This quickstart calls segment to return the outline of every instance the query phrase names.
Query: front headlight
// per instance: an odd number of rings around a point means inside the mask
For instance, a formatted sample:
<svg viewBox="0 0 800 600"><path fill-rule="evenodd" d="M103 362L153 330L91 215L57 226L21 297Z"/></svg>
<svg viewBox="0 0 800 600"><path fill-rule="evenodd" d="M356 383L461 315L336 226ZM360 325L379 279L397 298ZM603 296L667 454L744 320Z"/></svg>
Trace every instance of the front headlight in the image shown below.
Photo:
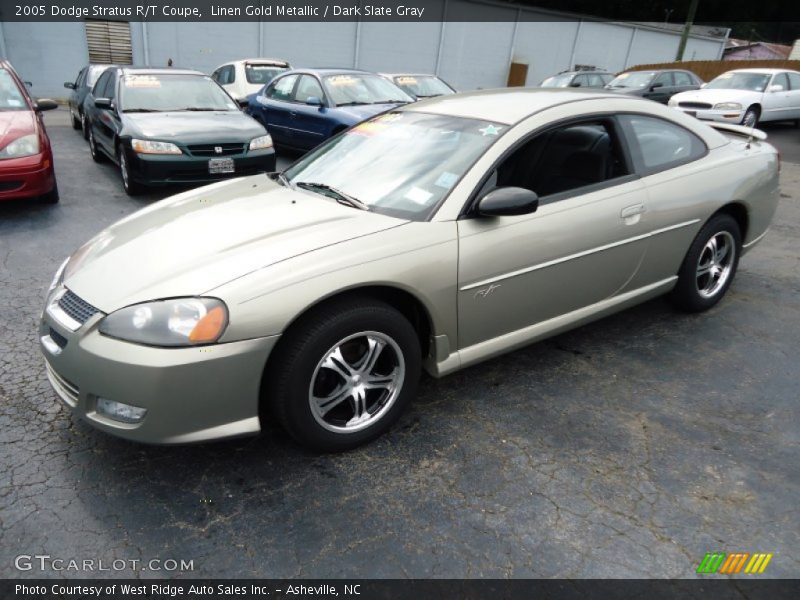
<svg viewBox="0 0 800 600"><path fill-rule="evenodd" d="M273 143L272 139L270 135L265 135L254 139L250 142L249 149L252 150L266 149L272 147Z"/></svg>
<svg viewBox="0 0 800 600"><path fill-rule="evenodd" d="M713 110L734 110L739 111L742 109L742 105L740 103L730 102L726 102L720 103L714 105Z"/></svg>
<svg viewBox="0 0 800 600"><path fill-rule="evenodd" d="M179 147L172 143L166 142L135 139L131 139L131 145L134 151L140 154L155 154L176 155L183 154Z"/></svg>
<svg viewBox="0 0 800 600"><path fill-rule="evenodd" d="M147 345L173 347L188 346L213 343L219 339L227 326L228 314L226 305L220 299L190 297L144 303L123 308L105 317L100 323L99 330L101 334L127 341Z"/></svg>
<svg viewBox="0 0 800 600"><path fill-rule="evenodd" d="M0 152L0 158L17 158L34 155L40 152L39 138L37 134L30 134L16 139L7 145Z"/></svg>
<svg viewBox="0 0 800 600"><path fill-rule="evenodd" d="M668 101L668 106L673 107L678 105L678 101L673 95Z"/></svg>

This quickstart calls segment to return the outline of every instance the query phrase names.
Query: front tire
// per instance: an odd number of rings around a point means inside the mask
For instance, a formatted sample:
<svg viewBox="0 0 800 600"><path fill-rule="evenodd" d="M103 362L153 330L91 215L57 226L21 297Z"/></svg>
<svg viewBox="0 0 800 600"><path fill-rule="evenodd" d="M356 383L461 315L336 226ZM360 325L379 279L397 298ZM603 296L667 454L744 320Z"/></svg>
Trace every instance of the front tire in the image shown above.
<svg viewBox="0 0 800 600"><path fill-rule="evenodd" d="M71 112L71 118L72 126L74 130L78 130L82 129L82 121L80 117L78 118L75 117L74 113Z"/></svg>
<svg viewBox="0 0 800 600"><path fill-rule="evenodd" d="M733 281L737 268L742 245L740 228L737 222L731 215L721 213L712 217L699 232L686 255L678 275L678 282L672 293L673 303L681 309L690 312L700 312L711 308L720 301Z"/></svg>
<svg viewBox="0 0 800 600"><path fill-rule="evenodd" d="M267 399L274 415L292 437L301 444L318 451L331 452L350 449L374 439L386 431L399 417L416 393L421 367L421 350L416 331L400 312L382 302L351 297L315 309L285 334L265 375Z"/></svg>
<svg viewBox="0 0 800 600"><path fill-rule="evenodd" d="M133 180L127 156L122 146L119 146L117 151L118 163L119 168L124 190L130 196L134 196L140 194L143 190L141 184Z"/></svg>
<svg viewBox="0 0 800 600"><path fill-rule="evenodd" d="M756 127L758 124L760 116L760 112L757 107L751 106L747 110L742 118L741 125L748 127Z"/></svg>
<svg viewBox="0 0 800 600"><path fill-rule="evenodd" d="M89 126L88 139L89 148L92 159L97 163L101 163L105 161L105 158L97 146L93 131L90 124Z"/></svg>

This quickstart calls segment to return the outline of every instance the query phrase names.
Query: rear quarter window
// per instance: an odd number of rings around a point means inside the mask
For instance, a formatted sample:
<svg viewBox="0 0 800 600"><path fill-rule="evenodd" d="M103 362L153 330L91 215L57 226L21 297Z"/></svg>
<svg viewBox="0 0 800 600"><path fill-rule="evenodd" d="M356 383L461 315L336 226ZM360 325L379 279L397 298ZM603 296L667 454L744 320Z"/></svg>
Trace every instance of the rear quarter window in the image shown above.
<svg viewBox="0 0 800 600"><path fill-rule="evenodd" d="M650 174L679 166L703 157L707 152L707 146L698 136L686 129L665 119L641 115L629 115L620 116L631 150L640 170L645 174Z"/></svg>

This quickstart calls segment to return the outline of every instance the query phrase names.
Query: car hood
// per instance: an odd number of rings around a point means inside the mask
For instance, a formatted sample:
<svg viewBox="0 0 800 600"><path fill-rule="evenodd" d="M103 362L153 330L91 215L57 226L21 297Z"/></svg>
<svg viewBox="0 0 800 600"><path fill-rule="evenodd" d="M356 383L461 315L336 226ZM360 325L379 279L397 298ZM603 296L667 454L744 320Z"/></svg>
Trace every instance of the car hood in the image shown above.
<svg viewBox="0 0 800 600"><path fill-rule="evenodd" d="M351 120L355 124L381 113L403 105L406 103L382 103L380 104L374 104L351 106L337 107L335 110L340 114Z"/></svg>
<svg viewBox="0 0 800 600"><path fill-rule="evenodd" d="M36 119L33 112L28 110L2 110L0 113L0 149L4 147L19 137L30 134L36 131Z"/></svg>
<svg viewBox="0 0 800 600"><path fill-rule="evenodd" d="M642 96L650 88L646 86L641 88L633 88L635 87L627 88L602 88L607 92L627 95Z"/></svg>
<svg viewBox="0 0 800 600"><path fill-rule="evenodd" d="M762 93L748 90L726 89L701 89L698 90L682 92L673 96L672 100L674 105L675 102L703 102L713 104L724 102L736 102L743 103L760 101Z"/></svg>
<svg viewBox="0 0 800 600"><path fill-rule="evenodd" d="M145 301L173 297L200 295L242 276L308 252L405 224L406 221L348 207L316 194L286 188L261 175L213 184L171 197L133 214L101 232L72 255L65 271L64 284L76 294L106 314L128 305Z"/></svg>
<svg viewBox="0 0 800 600"><path fill-rule="evenodd" d="M212 112L173 112L151 113L124 113L126 129L130 135L188 144L210 142L233 142L246 141L265 134L265 129L251 117L239 111L216 111Z"/></svg>

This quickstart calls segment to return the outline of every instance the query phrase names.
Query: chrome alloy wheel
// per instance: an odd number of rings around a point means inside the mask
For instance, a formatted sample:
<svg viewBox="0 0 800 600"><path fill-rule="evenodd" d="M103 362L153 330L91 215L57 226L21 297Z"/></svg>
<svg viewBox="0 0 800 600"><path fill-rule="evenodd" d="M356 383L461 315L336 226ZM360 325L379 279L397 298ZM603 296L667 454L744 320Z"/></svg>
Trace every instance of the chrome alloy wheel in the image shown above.
<svg viewBox="0 0 800 600"><path fill-rule="evenodd" d="M120 148L119 157L119 166L124 187L127 191L130 187L129 174L127 161L124 150Z"/></svg>
<svg viewBox="0 0 800 600"><path fill-rule="evenodd" d="M391 409L402 389L405 377L405 363L402 352L396 342L386 334L374 331L366 331L351 335L339 341L325 353L317 365L312 376L308 394L311 411L316 421L327 430L339 433L351 433L362 430L376 423Z"/></svg>
<svg viewBox="0 0 800 600"><path fill-rule="evenodd" d="M698 262L696 273L696 284L699 294L705 298L713 297L724 287L731 275L735 261L736 245L733 237L728 231L720 231L710 238L701 252Z"/></svg>

